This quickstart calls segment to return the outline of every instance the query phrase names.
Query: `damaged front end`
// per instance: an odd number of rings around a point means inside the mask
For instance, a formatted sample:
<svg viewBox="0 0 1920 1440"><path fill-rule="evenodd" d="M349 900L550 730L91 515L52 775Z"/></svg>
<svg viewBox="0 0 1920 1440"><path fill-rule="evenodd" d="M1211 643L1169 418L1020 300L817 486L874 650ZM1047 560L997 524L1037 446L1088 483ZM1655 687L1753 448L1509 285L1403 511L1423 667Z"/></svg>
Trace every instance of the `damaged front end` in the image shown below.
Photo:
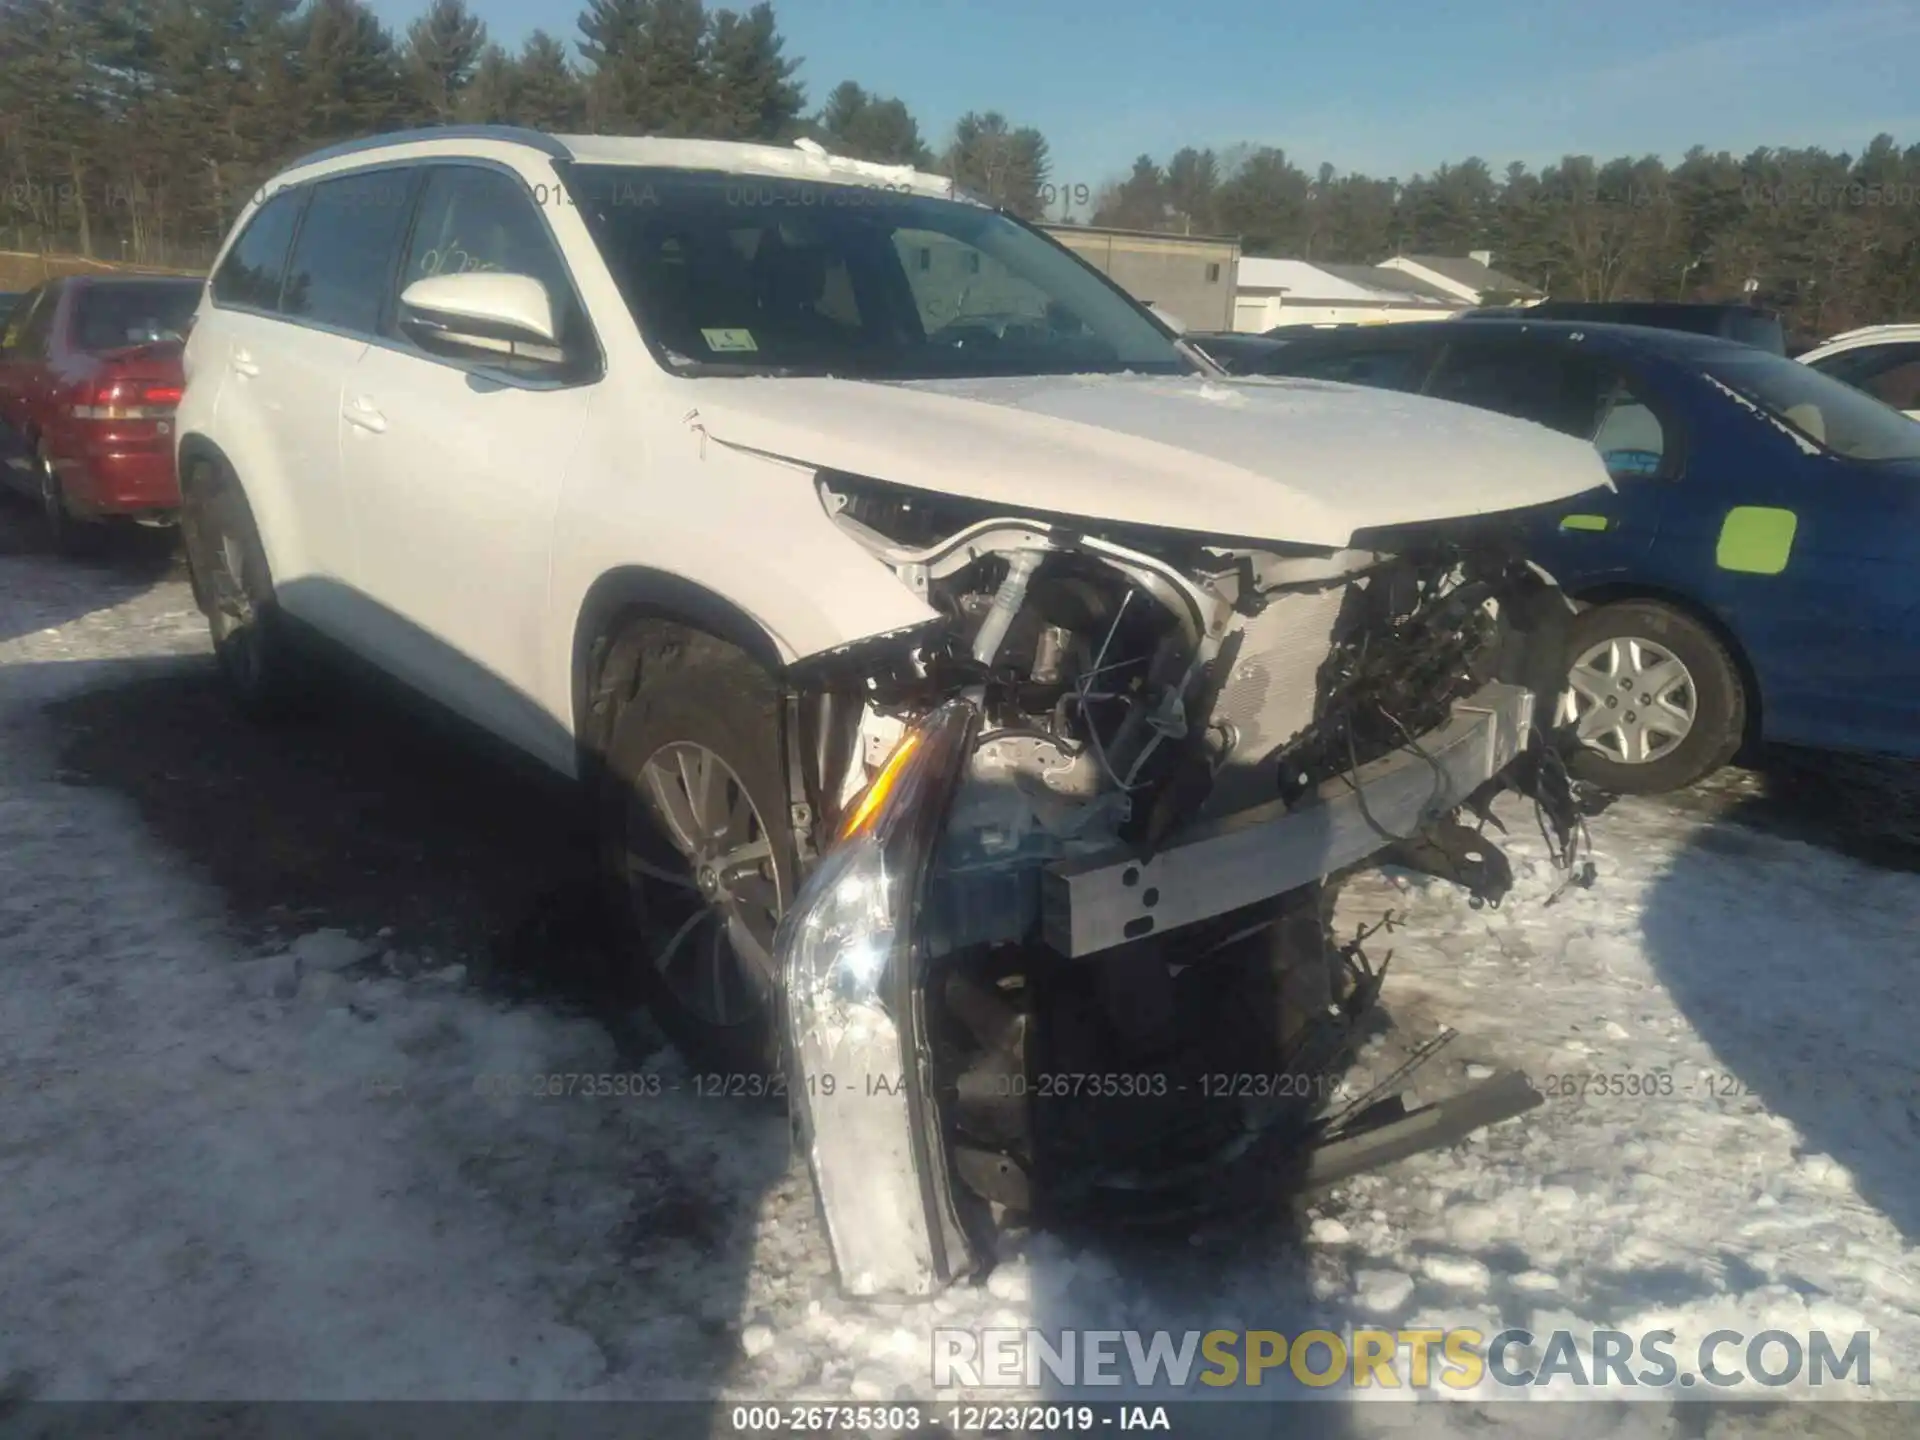
<svg viewBox="0 0 1920 1440"><path fill-rule="evenodd" d="M843 1289L854 1295L922 1296L977 1268L992 1227L1011 1213L1057 1223L1094 1215L1146 1221L1317 1182L1313 1150L1363 1145L1376 1114L1329 1116L1334 1083L1383 976L1359 943L1332 942L1330 879L1392 847L1395 859L1456 878L1496 905L1509 877L1494 845L1454 817L1511 784L1532 790L1571 864L1576 825L1544 723L1560 684L1567 601L1522 554L1516 516L1359 534L1343 552L1114 528L985 510L979 505L828 472L818 479L823 503L839 525L944 617L935 625L813 658L796 668L789 753L826 846L776 940L795 1121L812 1169ZM1481 1124L1534 1102L1510 1085Z"/></svg>

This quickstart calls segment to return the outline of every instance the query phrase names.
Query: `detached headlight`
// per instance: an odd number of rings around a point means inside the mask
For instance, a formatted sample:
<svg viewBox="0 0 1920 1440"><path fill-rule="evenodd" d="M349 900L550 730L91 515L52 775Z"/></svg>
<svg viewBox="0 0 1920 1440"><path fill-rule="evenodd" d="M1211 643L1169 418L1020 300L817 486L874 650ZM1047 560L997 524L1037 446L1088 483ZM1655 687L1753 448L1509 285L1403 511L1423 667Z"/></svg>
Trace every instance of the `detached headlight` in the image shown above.
<svg viewBox="0 0 1920 1440"><path fill-rule="evenodd" d="M867 790L848 811L835 841L781 922L774 948L781 975L791 1103L798 1138L807 1155L843 1291L853 1296L926 1297L975 1268L975 1254L954 1202L927 1041L924 938L917 932L924 890L980 715L970 701L948 701L907 734Z"/></svg>

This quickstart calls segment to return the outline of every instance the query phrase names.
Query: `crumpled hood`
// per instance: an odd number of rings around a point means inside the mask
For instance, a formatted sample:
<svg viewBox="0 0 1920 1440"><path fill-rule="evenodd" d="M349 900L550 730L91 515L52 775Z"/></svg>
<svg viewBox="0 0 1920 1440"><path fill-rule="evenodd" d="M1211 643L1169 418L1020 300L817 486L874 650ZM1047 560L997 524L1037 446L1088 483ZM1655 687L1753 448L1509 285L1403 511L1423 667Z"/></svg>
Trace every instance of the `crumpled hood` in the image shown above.
<svg viewBox="0 0 1920 1440"><path fill-rule="evenodd" d="M1237 538L1344 547L1356 530L1493 512L1543 503L1611 484L1593 446L1528 422L1422 397L1303 379L1216 381L1201 377L1115 375L886 382L816 378L703 378L690 382L695 423L714 440L802 463L1019 509Z"/></svg>

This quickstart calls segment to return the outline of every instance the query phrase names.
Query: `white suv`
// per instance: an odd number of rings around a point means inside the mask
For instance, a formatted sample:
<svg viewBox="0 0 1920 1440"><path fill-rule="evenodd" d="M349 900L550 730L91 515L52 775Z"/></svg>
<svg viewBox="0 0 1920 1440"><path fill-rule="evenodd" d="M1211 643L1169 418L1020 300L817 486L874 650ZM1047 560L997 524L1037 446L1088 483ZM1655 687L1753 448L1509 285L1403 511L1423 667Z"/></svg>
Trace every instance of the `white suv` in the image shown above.
<svg viewBox="0 0 1920 1440"><path fill-rule="evenodd" d="M1460 845L1451 812L1529 752L1535 699L1564 675L1558 590L1514 551L1515 512L1608 484L1592 448L1539 427L1436 401L1303 380L1232 382L1065 247L930 175L822 153L700 141L555 136L487 126L395 134L306 157L255 197L227 241L189 339L178 451L190 569L232 689L255 712L282 709L318 679L316 639L349 651L592 790L621 934L666 1026L729 1092L787 1092L813 1164L844 1285L859 1293L923 1293L975 1264L984 1215L1138 1197L1267 1135L1292 1145L1374 988L1363 955L1327 942L1321 880L1403 838L1456 877L1497 890L1490 844ZM1108 1077L1098 1091L1045 1076Z"/></svg>
<svg viewBox="0 0 1920 1440"><path fill-rule="evenodd" d="M1799 356L1800 362L1876 397L1886 404L1920 420L1920 324L1885 324L1860 328L1837 335Z"/></svg>

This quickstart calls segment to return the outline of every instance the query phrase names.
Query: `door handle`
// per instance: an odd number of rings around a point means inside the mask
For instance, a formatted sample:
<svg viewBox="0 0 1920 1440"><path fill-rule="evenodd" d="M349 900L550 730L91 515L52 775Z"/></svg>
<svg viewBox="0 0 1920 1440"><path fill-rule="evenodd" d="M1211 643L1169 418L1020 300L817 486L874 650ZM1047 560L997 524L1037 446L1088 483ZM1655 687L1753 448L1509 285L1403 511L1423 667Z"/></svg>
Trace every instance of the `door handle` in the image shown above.
<svg viewBox="0 0 1920 1440"><path fill-rule="evenodd" d="M342 408L342 415L347 422L368 432L379 433L386 431L387 421L383 414L364 397L359 397Z"/></svg>
<svg viewBox="0 0 1920 1440"><path fill-rule="evenodd" d="M252 358L249 352L242 350L233 353L230 359L230 367L235 374L246 377L257 376L260 372L260 367Z"/></svg>

